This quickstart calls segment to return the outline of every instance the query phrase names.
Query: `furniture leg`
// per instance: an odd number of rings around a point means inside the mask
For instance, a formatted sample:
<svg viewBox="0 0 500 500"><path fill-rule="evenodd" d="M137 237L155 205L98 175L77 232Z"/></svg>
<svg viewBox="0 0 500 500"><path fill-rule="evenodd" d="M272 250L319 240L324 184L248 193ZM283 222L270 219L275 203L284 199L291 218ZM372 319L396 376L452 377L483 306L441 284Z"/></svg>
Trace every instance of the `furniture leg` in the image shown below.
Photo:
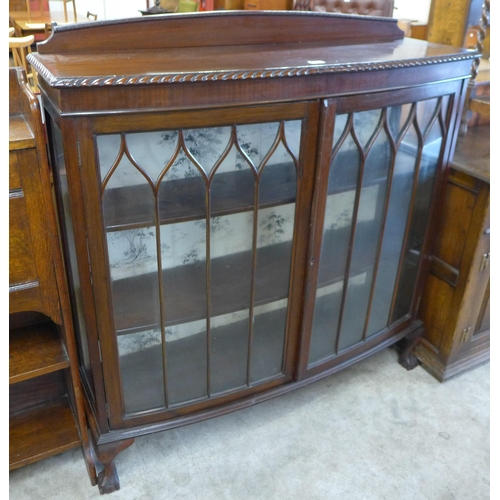
<svg viewBox="0 0 500 500"><path fill-rule="evenodd" d="M422 323L419 327L412 331L405 337L396 343L396 348L399 352L399 356L398 361L400 365L404 367L408 370L411 370L418 366L419 362L415 355L413 353L414 348L415 348L422 338L424 333L424 327Z"/></svg>
<svg viewBox="0 0 500 500"><path fill-rule="evenodd" d="M103 471L99 472L97 482L100 494L104 494L111 493L120 489L119 480L116 467L114 460L119 453L133 444L134 438L125 440L97 445L95 447L97 458L103 467Z"/></svg>

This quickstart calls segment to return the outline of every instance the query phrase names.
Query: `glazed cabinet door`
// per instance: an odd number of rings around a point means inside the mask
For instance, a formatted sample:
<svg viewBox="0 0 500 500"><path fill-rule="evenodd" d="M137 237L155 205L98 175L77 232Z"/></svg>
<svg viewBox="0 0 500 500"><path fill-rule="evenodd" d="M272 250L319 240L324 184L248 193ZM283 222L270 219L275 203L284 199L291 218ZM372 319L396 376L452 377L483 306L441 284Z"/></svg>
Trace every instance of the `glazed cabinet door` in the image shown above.
<svg viewBox="0 0 500 500"><path fill-rule="evenodd" d="M349 362L392 337L414 321L424 255L426 250L434 198L443 171L442 160L450 145L447 139L451 112L458 100L453 97L462 88L454 83L412 89L411 94L406 90L325 101L323 105L321 133L320 168L316 184L313 214L314 232L309 257L309 283L304 329L303 359L301 365L301 376L308 376L343 363Z"/></svg>
<svg viewBox="0 0 500 500"><path fill-rule="evenodd" d="M88 248L77 259L89 259L106 397L111 427L121 427L190 413L291 381L295 368L305 259L305 252L313 182L318 102L233 109L175 112L130 116L112 116L74 120L81 165L81 184Z"/></svg>

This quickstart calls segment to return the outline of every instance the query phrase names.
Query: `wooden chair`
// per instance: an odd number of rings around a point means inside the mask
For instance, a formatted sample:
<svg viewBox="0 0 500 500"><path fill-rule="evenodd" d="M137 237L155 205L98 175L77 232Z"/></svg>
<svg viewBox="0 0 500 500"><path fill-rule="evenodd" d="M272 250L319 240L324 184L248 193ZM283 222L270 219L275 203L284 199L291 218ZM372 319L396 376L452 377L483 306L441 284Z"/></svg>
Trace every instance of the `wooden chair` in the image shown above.
<svg viewBox="0 0 500 500"><path fill-rule="evenodd" d="M44 34L46 39L51 35L52 31L52 23L45 23Z"/></svg>
<svg viewBox="0 0 500 500"><path fill-rule="evenodd" d="M41 15L45 12L49 12L50 9L48 0L26 0L26 9L28 13L28 15L31 19L31 14L33 10L38 11L39 11L40 15ZM35 9L32 8L34 7Z"/></svg>
<svg viewBox="0 0 500 500"><path fill-rule="evenodd" d="M13 60L13 66L18 67L22 67L25 71L28 80L34 92L38 93L38 81L36 71L31 66L25 57L31 52L31 46L34 42L34 36L32 35L22 37L9 37L9 48L12 52Z"/></svg>
<svg viewBox="0 0 500 500"><path fill-rule="evenodd" d="M63 2L64 18L65 22L68 22L67 3L71 3L72 5L74 22L77 22L77 14L75 0L60 0ZM46 12L50 11L48 0L36 0L38 1L40 13L43 13L44 9ZM28 13L30 15L31 8L30 4L32 0L26 0Z"/></svg>
<svg viewBox="0 0 500 500"><path fill-rule="evenodd" d="M9 27L9 37L13 37L15 34L15 28L13 27Z"/></svg>

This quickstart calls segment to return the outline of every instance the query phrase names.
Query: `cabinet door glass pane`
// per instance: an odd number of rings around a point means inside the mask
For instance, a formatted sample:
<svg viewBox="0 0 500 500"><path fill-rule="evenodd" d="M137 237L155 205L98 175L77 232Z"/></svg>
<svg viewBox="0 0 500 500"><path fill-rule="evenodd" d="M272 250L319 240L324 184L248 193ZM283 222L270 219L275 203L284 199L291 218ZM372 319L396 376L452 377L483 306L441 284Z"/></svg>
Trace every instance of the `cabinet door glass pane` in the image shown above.
<svg viewBox="0 0 500 500"><path fill-rule="evenodd" d="M407 104L389 109L390 118L389 123L391 132L396 141L396 151L390 198L388 202L387 212L373 296L367 332L368 337L384 329L388 325L391 306L405 232L411 199L415 168L417 163L418 137L411 117L412 105Z"/></svg>
<svg viewBox="0 0 500 500"><path fill-rule="evenodd" d="M355 203L355 191L360 165L360 154L352 126L352 116L348 119L347 115L341 115L336 120L335 125L334 154L329 174L328 187L318 279L309 358L309 362L313 363L335 354L344 280L344 276L348 255Z"/></svg>
<svg viewBox="0 0 500 500"><path fill-rule="evenodd" d="M443 106L448 106L449 98L439 98L416 103L336 116L333 134L333 145L324 218L321 249L309 355L309 365L323 361L381 331L410 313L437 167L442 147L445 113Z"/></svg>
<svg viewBox="0 0 500 500"><path fill-rule="evenodd" d="M72 292L71 296L74 313L74 327L77 333L76 338L78 343L80 359L83 366L86 381L94 393L94 389L86 325L84 319L84 304L77 261L76 248L72 219L66 163L64 153L62 132L55 122L47 111L46 115L48 119L47 124L48 133L51 139L48 141L51 164L53 168L58 186L59 197L63 216L61 222L64 228L63 236L65 240L66 255L68 268L68 279L70 283Z"/></svg>
<svg viewBox="0 0 500 500"><path fill-rule="evenodd" d="M413 297L414 286L420 262L421 251L423 246L434 187L434 183L436 172L439 162L444 131L441 109L442 99L434 99L417 103L417 107L415 119L415 126L419 132L421 145L420 153L415 191L415 201L412 212L408 236L404 251L404 255L401 268L401 273L391 321L395 322L409 314Z"/></svg>
<svg viewBox="0 0 500 500"><path fill-rule="evenodd" d="M101 174L101 192L107 240L109 272L112 285L112 307L117 337L125 412L131 413L183 405L260 383L282 374L295 217L296 184L302 122L296 121L249 124L197 129L98 135L95 141Z"/></svg>

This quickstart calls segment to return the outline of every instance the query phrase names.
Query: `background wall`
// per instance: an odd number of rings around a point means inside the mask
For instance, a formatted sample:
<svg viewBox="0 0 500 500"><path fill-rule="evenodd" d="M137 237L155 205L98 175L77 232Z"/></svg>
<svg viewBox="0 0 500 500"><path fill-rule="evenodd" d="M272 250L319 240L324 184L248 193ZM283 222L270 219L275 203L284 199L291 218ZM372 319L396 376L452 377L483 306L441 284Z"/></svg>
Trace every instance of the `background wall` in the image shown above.
<svg viewBox="0 0 500 500"><path fill-rule="evenodd" d="M140 15L139 10L145 10L147 6L146 0L75 0L78 14L85 15L89 11L98 15L98 20L126 18ZM426 23L428 19L431 0L420 0L416 2L413 0L395 0L394 18L405 19ZM50 4L51 10L63 10L62 3L60 0L50 0ZM154 5L154 0L150 0L150 6Z"/></svg>
<svg viewBox="0 0 500 500"><path fill-rule="evenodd" d="M146 10L147 6L146 0L75 0L77 10L78 14L85 16L88 11L98 15L98 20L115 19L140 16L139 10ZM63 11L63 3L59 0L50 0L50 11ZM154 5L154 0L150 0L150 5ZM69 3L67 9L71 12L70 4Z"/></svg>
<svg viewBox="0 0 500 500"><path fill-rule="evenodd" d="M423 23L427 23L429 15L431 0L420 0L416 2L413 0L395 0L395 7L393 17L401 19L416 21Z"/></svg>

